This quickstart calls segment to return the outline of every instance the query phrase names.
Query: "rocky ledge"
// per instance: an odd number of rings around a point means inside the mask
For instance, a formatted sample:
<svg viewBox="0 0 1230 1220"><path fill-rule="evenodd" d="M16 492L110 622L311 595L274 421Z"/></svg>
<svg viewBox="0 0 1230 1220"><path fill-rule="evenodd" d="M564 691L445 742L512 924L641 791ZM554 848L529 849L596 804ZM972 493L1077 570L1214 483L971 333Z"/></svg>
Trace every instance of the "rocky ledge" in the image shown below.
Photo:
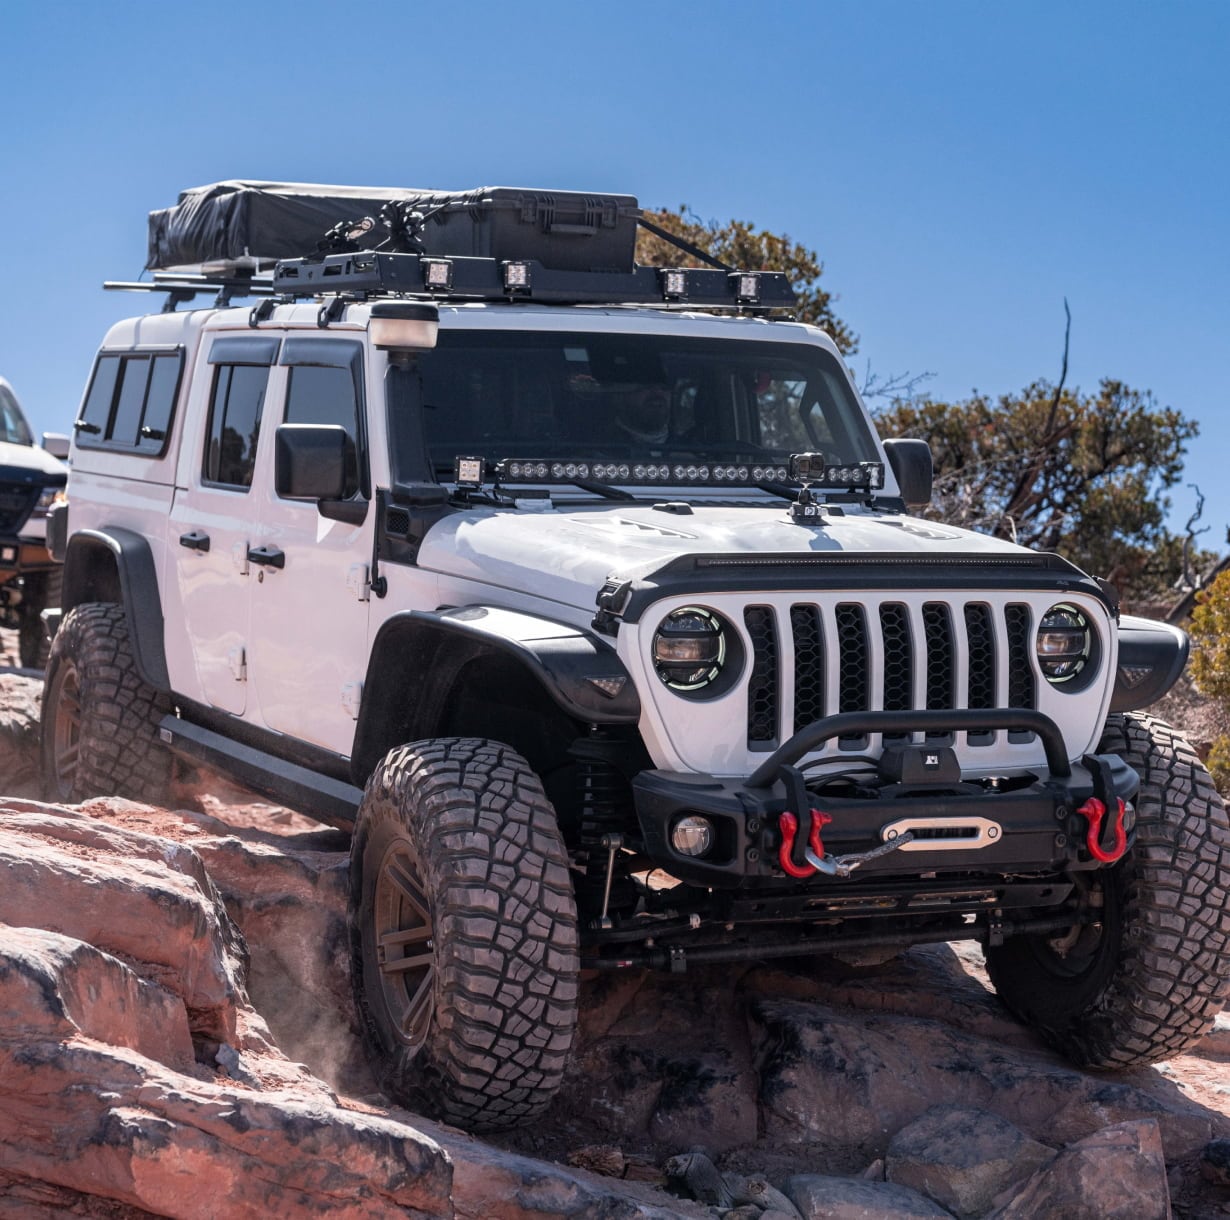
<svg viewBox="0 0 1230 1220"><path fill-rule="evenodd" d="M1223 1021L1196 1053L1149 1071L1096 1076L1073 1070L1005 1014L986 985L978 951L946 946L913 950L885 965L858 967L822 959L701 971L680 977L635 974L599 977L586 983L577 1052L564 1088L544 1122L485 1143L391 1106L374 1088L351 1026L344 927L345 837L204 776L179 792L174 811L109 799L63 809L33 800L38 682L8 675L0 682L0 848L0 1217L248 1216L639 1217L728 1215L739 1220L828 1217L1215 1217L1230 1209L1230 1027Z"/></svg>

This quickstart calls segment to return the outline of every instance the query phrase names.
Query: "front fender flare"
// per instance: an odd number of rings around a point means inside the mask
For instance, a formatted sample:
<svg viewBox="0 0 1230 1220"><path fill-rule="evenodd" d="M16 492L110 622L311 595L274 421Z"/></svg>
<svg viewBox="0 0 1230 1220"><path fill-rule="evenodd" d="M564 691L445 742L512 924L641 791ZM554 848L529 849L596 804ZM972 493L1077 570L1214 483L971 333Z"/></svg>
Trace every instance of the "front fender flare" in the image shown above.
<svg viewBox="0 0 1230 1220"><path fill-rule="evenodd" d="M1131 711L1147 707L1164 696L1179 678L1188 658L1191 643L1186 633L1179 628L1163 622L1125 615L1120 619L1117 669L1110 708L1111 712Z"/></svg>
<svg viewBox="0 0 1230 1220"><path fill-rule="evenodd" d="M582 724L637 724L641 705L632 680L611 646L579 628L500 607L469 606L439 611L409 611L394 615L382 625L372 645L352 760L352 775L361 783L388 749L400 742L389 740L389 725L404 725L405 741L431 735L439 721L450 690L462 667L489 649L513 658L563 712Z"/></svg>

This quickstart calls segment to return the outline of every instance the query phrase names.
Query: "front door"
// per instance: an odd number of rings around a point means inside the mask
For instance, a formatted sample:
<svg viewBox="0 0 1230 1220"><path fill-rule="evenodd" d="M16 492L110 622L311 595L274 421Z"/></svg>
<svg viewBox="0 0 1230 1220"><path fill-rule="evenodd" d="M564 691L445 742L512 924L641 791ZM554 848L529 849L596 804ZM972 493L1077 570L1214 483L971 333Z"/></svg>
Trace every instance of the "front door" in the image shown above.
<svg viewBox="0 0 1230 1220"><path fill-rule="evenodd" d="M284 390L271 423L340 424L351 438L351 462L344 498L323 507L312 501L286 499L276 494L273 445L261 456L270 466L258 481L259 542L252 569L253 642L248 658L262 720L269 728L348 756L352 749L368 653L368 576L374 521L363 407L363 347L359 341L344 339L291 336L282 345L280 362L285 371Z"/></svg>

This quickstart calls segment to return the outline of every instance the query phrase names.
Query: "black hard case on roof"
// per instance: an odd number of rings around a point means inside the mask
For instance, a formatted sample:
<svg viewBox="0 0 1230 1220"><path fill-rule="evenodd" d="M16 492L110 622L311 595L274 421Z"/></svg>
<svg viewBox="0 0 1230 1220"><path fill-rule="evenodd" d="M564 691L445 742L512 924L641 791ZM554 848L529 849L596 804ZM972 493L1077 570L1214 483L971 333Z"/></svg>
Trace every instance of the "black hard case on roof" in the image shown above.
<svg viewBox="0 0 1230 1220"><path fill-rule="evenodd" d="M174 207L149 213L148 268L162 270L247 257L265 262L313 255L326 232L339 223L377 217L385 203L408 203L430 218L423 229L426 254L538 260L545 266L562 270L631 271L634 260L638 206L635 197L497 187L458 192L245 181L229 181L184 191ZM379 223L360 243L372 249L388 235Z"/></svg>

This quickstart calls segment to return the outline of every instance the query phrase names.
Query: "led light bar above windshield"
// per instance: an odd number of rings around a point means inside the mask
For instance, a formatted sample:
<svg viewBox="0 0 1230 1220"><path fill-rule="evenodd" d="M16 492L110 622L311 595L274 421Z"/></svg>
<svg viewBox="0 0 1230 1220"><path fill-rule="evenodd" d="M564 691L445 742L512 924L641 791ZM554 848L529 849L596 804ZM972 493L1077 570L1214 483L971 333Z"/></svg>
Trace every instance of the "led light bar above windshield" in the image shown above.
<svg viewBox="0 0 1230 1220"><path fill-rule="evenodd" d="M621 462L532 459L506 459L496 465L497 480L502 484L572 483L578 480L633 485L677 485L754 486L761 483L785 483L789 475L785 465L672 462Z"/></svg>

